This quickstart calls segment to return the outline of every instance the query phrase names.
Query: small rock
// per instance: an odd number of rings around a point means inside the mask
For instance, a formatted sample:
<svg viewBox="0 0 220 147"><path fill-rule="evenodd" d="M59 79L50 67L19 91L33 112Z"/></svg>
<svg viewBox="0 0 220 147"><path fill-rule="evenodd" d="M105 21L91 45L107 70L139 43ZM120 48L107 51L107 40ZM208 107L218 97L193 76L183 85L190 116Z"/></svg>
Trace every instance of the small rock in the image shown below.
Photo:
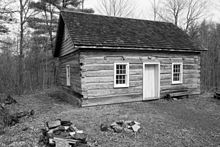
<svg viewBox="0 0 220 147"><path fill-rule="evenodd" d="M140 123L135 121L134 122L135 124L140 125Z"/></svg>
<svg viewBox="0 0 220 147"><path fill-rule="evenodd" d="M75 129L71 126L66 130L69 132L75 132Z"/></svg>
<svg viewBox="0 0 220 147"><path fill-rule="evenodd" d="M123 127L122 127L118 125L110 127L113 129L115 133L121 133L123 131Z"/></svg>
<svg viewBox="0 0 220 147"><path fill-rule="evenodd" d="M112 126L116 126L119 125L115 122L114 122L109 126L114 127Z"/></svg>
<svg viewBox="0 0 220 147"><path fill-rule="evenodd" d="M108 131L108 125L104 124L101 124L100 127L101 131Z"/></svg>
<svg viewBox="0 0 220 147"><path fill-rule="evenodd" d="M49 144L55 144L54 140L51 138L49 138Z"/></svg>
<svg viewBox="0 0 220 147"><path fill-rule="evenodd" d="M131 126L135 124L135 122L133 121L125 121L125 124Z"/></svg>
<svg viewBox="0 0 220 147"><path fill-rule="evenodd" d="M120 120L115 123L118 125L123 126L124 124L124 120Z"/></svg>
<svg viewBox="0 0 220 147"><path fill-rule="evenodd" d="M133 130L126 128L124 128L124 131L128 133L134 132L133 131Z"/></svg>
<svg viewBox="0 0 220 147"><path fill-rule="evenodd" d="M81 134L83 133L83 130L77 130L76 133Z"/></svg>
<svg viewBox="0 0 220 147"><path fill-rule="evenodd" d="M69 126L64 126L64 129L67 130L69 129Z"/></svg>
<svg viewBox="0 0 220 147"><path fill-rule="evenodd" d="M77 133L74 132L69 132L70 136L73 136Z"/></svg>
<svg viewBox="0 0 220 147"><path fill-rule="evenodd" d="M32 116L36 113L35 112L34 110L31 110L29 115Z"/></svg>
<svg viewBox="0 0 220 147"><path fill-rule="evenodd" d="M26 127L22 129L22 131L26 131L30 128Z"/></svg>
<svg viewBox="0 0 220 147"><path fill-rule="evenodd" d="M137 132L140 128L140 126L136 124L132 126L131 126L134 132Z"/></svg>

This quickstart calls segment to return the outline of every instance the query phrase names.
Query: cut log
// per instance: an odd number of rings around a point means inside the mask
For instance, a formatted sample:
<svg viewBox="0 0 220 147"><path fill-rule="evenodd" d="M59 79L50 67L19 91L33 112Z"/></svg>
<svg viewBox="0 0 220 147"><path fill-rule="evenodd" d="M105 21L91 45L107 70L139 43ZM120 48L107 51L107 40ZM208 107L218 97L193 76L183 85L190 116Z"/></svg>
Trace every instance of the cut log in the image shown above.
<svg viewBox="0 0 220 147"><path fill-rule="evenodd" d="M46 123L46 126L50 129L56 128L57 127L61 125L61 120L56 120L54 121L50 121Z"/></svg>
<svg viewBox="0 0 220 147"><path fill-rule="evenodd" d="M73 139L67 139L58 137L54 137L54 139L53 139L56 145L56 147L70 147L70 145L72 145L77 146L75 145L79 144L80 141Z"/></svg>

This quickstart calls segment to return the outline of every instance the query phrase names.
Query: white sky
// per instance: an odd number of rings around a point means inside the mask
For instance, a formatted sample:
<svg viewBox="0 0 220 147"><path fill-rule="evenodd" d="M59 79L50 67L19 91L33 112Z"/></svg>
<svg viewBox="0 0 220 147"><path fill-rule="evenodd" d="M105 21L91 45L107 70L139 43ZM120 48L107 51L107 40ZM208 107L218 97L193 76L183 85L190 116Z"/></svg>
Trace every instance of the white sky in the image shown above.
<svg viewBox="0 0 220 147"><path fill-rule="evenodd" d="M145 19L149 19L149 20L153 19L152 11L151 7L151 3L150 0L131 0L135 6L134 15L135 18ZM216 22L220 22L220 0L208 0L208 6L206 16L203 18L206 19L211 20ZM85 0L85 7L88 8L92 8L94 9L96 14L100 14L99 13L97 10L99 6L98 1L100 0ZM216 7L216 4L219 3L219 8Z"/></svg>

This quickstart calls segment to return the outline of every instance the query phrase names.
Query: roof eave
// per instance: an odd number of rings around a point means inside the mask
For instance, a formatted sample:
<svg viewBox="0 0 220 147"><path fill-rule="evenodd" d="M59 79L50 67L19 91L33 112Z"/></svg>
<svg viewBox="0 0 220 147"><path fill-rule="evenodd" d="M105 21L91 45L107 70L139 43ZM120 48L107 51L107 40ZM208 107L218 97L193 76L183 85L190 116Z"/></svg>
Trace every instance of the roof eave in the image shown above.
<svg viewBox="0 0 220 147"><path fill-rule="evenodd" d="M59 43L61 39L62 41L63 33L64 32L62 32L64 28L64 24L61 14L59 17L57 29L56 38L55 42L55 46L53 54L54 57L59 57L60 51L60 46Z"/></svg>
<svg viewBox="0 0 220 147"><path fill-rule="evenodd" d="M138 50L147 51L145 50L150 51L164 51L179 52L198 52L198 53L202 51L205 51L203 50L199 50L185 49L181 49L165 48L160 48L144 47L127 47L111 46L101 46L85 45L75 45L76 48L81 49L114 49L118 50L122 49L127 50Z"/></svg>

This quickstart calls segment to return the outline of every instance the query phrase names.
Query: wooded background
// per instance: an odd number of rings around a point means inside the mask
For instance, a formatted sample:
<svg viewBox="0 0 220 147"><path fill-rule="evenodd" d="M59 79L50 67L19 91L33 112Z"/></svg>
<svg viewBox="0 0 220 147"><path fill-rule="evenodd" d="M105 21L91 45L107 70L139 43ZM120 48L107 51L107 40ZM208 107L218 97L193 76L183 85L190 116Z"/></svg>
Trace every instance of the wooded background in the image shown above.
<svg viewBox="0 0 220 147"><path fill-rule="evenodd" d="M32 93L38 90L49 88L56 85L56 78L58 71L57 67L58 63L56 58L55 60L52 55L54 47L59 11L62 9L67 9L77 11L82 11L88 13L94 13L94 9L84 9L84 0L43 0L35 2L30 0L2 0L0 3L0 93L21 94L28 93ZM207 48L209 50L202 53L201 62L201 87L203 92L208 91L212 91L220 87L220 24L205 20L203 16L206 12L206 6L208 5L208 1L204 0L169 0L162 2L152 0L152 9L150 12L154 17L153 19L157 21L164 21L173 23L182 29L200 46ZM100 0L99 3L100 13L113 16L134 17L132 13L136 9L130 5L129 0Z"/></svg>

